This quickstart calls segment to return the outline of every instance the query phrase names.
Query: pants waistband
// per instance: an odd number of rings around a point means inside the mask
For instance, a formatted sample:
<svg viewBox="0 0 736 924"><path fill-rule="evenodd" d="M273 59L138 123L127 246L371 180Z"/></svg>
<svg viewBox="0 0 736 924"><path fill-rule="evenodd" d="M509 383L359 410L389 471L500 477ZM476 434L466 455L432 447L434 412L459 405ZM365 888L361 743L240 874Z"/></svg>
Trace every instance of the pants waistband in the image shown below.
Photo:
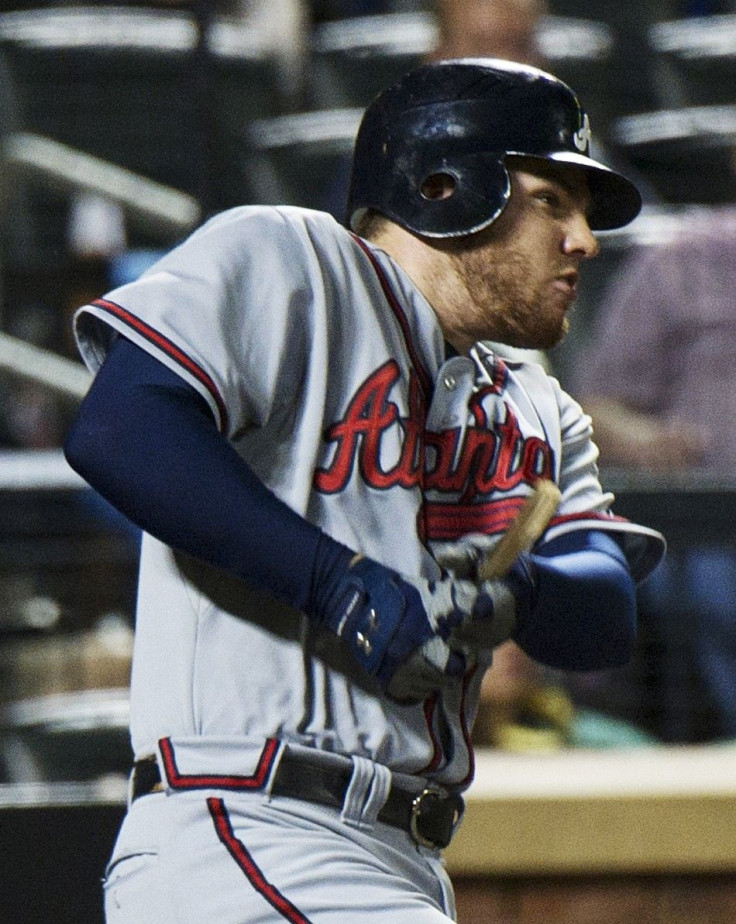
<svg viewBox="0 0 736 924"><path fill-rule="evenodd" d="M411 791L391 786L386 802L378 812L377 820L410 833L417 844L434 849L443 848L449 844L462 816L464 805L462 797L439 786L429 785L420 790ZM344 768L326 767L303 753L295 753L286 749L280 759L271 784L271 795L293 798L338 809L342 809L353 772L348 764ZM155 758L151 756L136 762L131 775L131 801L152 793L163 791L165 787Z"/></svg>

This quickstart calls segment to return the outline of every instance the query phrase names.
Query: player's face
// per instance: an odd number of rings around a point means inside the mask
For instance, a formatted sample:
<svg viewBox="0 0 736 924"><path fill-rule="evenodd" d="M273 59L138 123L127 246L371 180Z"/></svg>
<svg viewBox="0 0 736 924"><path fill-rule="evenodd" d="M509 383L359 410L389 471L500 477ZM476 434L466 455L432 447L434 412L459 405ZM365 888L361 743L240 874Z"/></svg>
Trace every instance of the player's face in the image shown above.
<svg viewBox="0 0 736 924"><path fill-rule="evenodd" d="M521 347L544 349L552 347L564 337L568 326L567 315L576 295L581 262L599 252L599 245L588 224L590 195L584 172L578 168L516 157L509 166L512 184L511 197L504 211L491 227L448 247L455 282L462 288L461 298L453 298L454 309L446 335L455 345L465 349L480 339L490 339Z"/></svg>

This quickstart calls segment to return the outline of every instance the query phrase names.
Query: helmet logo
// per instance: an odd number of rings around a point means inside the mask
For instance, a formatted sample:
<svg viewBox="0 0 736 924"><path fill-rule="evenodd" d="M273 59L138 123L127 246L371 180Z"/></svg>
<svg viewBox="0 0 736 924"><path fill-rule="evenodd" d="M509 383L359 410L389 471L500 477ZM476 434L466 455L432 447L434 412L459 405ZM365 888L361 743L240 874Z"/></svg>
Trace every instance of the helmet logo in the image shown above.
<svg viewBox="0 0 736 924"><path fill-rule="evenodd" d="M574 143L577 150L583 153L588 149L592 136L588 115L584 113L583 118L583 125L573 136Z"/></svg>

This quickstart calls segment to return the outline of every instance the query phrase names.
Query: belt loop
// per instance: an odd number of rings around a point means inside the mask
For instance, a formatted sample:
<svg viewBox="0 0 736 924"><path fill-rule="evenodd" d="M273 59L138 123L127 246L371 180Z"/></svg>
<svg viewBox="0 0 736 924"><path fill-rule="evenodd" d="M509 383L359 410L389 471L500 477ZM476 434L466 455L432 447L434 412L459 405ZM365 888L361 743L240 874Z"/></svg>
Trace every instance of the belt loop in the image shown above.
<svg viewBox="0 0 736 924"><path fill-rule="evenodd" d="M359 828L367 822L371 824L376 819L364 819L365 810L372 801L373 784L376 773L376 765L369 759L359 756L351 757L353 769L341 812L341 821L350 826Z"/></svg>
<svg viewBox="0 0 736 924"><path fill-rule="evenodd" d="M136 771L135 764L128 775L126 794L126 809L129 811L137 794L134 791L134 783Z"/></svg>
<svg viewBox="0 0 736 924"><path fill-rule="evenodd" d="M269 772L268 777L263 787L262 791L267 802L271 801L273 797L273 789L278 773L281 762L288 750L288 744L282 744L279 748L275 756Z"/></svg>
<svg viewBox="0 0 736 924"><path fill-rule="evenodd" d="M389 768L382 764L373 763L374 773L372 782L363 811L363 821L370 826L374 825L380 811L386 803L392 784L392 774Z"/></svg>

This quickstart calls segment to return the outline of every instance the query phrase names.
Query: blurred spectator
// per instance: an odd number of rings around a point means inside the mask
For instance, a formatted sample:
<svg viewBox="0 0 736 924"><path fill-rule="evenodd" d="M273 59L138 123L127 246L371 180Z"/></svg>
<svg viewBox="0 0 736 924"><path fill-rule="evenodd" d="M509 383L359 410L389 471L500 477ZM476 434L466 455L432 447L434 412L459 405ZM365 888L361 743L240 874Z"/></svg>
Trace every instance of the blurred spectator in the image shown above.
<svg viewBox="0 0 736 924"><path fill-rule="evenodd" d="M437 46L429 57L435 59L469 57L497 57L543 67L544 61L537 38L542 17L548 13L547 0L435 0L432 5L437 21L439 38Z"/></svg>
<svg viewBox="0 0 736 924"><path fill-rule="evenodd" d="M495 650L492 668L484 676L478 715L473 730L473 740L476 746L488 746L508 751L523 752L555 751L565 748L610 748L652 746L657 740L635 725L607 714L603 711L580 707L569 693L565 676L546 668L530 659L517 645L509 640Z"/></svg>
<svg viewBox="0 0 736 924"><path fill-rule="evenodd" d="M680 233L669 242L636 249L615 275L600 302L599 316L583 358L566 385L592 416L602 465L665 473L689 472L728 476L736 470L736 312L736 208L714 207L694 212L684 220ZM670 714L664 736L671 739L699 740L710 736L736 738L736 550L713 545L671 550L665 562L642 588L644 609L651 611L649 630L670 659L678 645L683 652L678 691L678 677L661 695L679 700L680 714ZM682 689L692 665L696 687L692 696Z"/></svg>
<svg viewBox="0 0 736 924"><path fill-rule="evenodd" d="M733 300L736 289L736 209L725 207L692 212L673 241L636 249L610 282L583 362L579 363L571 385L595 420L597 441L606 464L663 471L702 466L722 475L736 464L736 317Z"/></svg>
<svg viewBox="0 0 736 924"><path fill-rule="evenodd" d="M312 22L318 23L359 16L381 14L391 12L391 5L389 0L305 0L311 12Z"/></svg>

